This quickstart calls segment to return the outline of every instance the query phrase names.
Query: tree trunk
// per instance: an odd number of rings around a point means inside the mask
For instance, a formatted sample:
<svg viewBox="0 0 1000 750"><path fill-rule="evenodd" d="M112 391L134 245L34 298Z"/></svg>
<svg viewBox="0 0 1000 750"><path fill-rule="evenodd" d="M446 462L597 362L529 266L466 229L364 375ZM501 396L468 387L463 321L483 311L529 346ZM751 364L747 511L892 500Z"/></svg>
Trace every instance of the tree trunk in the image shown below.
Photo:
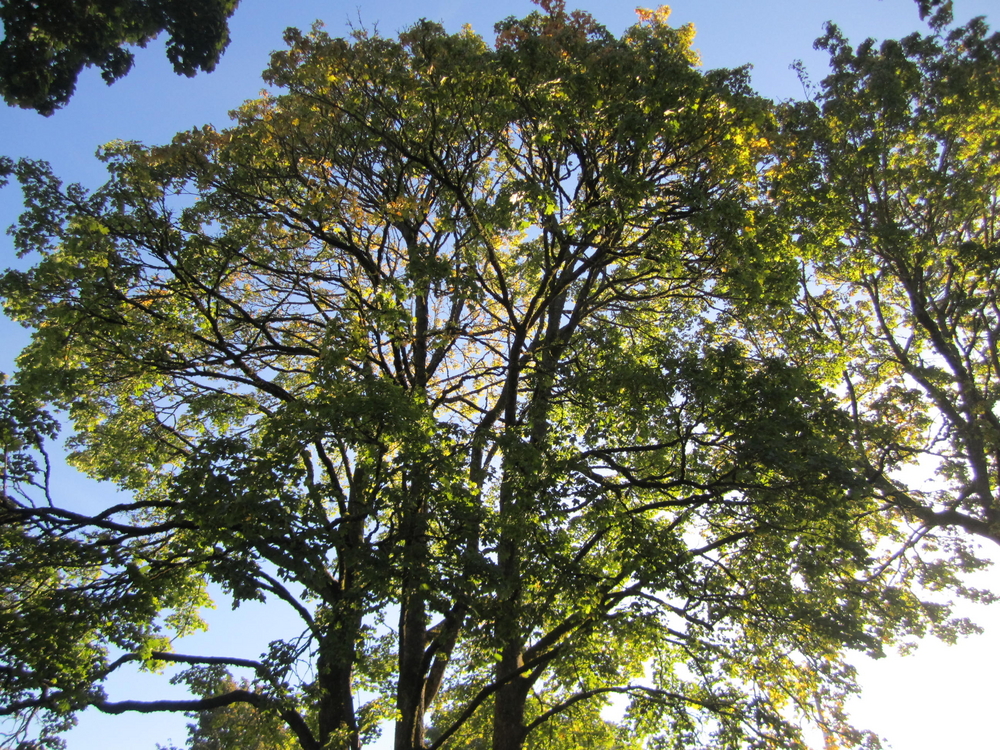
<svg viewBox="0 0 1000 750"><path fill-rule="evenodd" d="M425 605L418 584L414 586L404 582L404 587L410 588L400 606L399 633L399 668L396 703L399 714L395 728L394 750L418 750L423 747L424 724L423 720L426 707L424 703L424 676L423 662L426 633Z"/></svg>
<svg viewBox="0 0 1000 750"><path fill-rule="evenodd" d="M424 663L427 635L425 591L428 552L427 545L426 509L423 500L429 491L425 472L419 467L410 478L408 491L401 510L400 533L403 545L399 562L402 592L400 604L398 672L396 705L399 713L395 729L394 750L418 750L424 746L425 680L427 670Z"/></svg>
<svg viewBox="0 0 1000 750"><path fill-rule="evenodd" d="M317 719L319 728L320 746L327 749L333 737L343 736L345 741L341 744L331 746L340 750L360 750L361 746L354 706L352 684L352 666L355 656L354 642L357 629L350 633L350 628L340 627L322 644L317 665L319 674L318 680L321 690Z"/></svg>
<svg viewBox="0 0 1000 750"><path fill-rule="evenodd" d="M497 690L495 701L493 723L493 750L520 750L526 737L526 729L524 723L525 702L530 686L530 679L520 675L509 680ZM498 669L498 675L500 679L520 669L523 665L521 648L512 646L506 649Z"/></svg>

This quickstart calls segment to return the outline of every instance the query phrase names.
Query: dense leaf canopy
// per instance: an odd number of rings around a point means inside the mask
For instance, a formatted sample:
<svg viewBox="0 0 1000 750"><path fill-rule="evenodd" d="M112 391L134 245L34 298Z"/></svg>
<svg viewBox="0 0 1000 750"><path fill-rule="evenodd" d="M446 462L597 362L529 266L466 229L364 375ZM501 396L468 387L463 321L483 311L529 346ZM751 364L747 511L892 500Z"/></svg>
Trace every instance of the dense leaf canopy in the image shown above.
<svg viewBox="0 0 1000 750"><path fill-rule="evenodd" d="M832 30L827 40L837 70L812 103L776 108L748 90L745 70L698 71L690 27L670 28L666 10L640 12L640 22L617 39L584 14L550 3L532 15L499 23L496 47L423 21L393 40L361 32L348 40L291 30L265 77L280 93L243 104L231 129L182 132L166 147L114 142L103 149L111 180L94 193L62 185L41 162L4 163L23 185L27 207L14 239L37 264L2 278L7 313L34 331L0 403L5 454L0 597L0 713L24 722L40 716L47 743L82 709L199 712L191 747L238 747L360 748L390 721L397 748L805 748L803 726L817 726L831 746L878 746L875 736L850 727L841 703L855 688L850 651L878 653L907 635L959 633L946 603L923 601L915 584L961 589L955 571L979 565L954 528L995 539L996 489L996 241L996 41L982 25L855 52ZM260 654L178 654L170 638L197 629L209 581L236 603L264 599L295 611L301 627ZM44 446L56 427L41 406L65 410L74 465L129 492L121 503L86 515L48 492ZM139 702L105 694L107 677L134 664L153 671L182 664L187 700ZM904 486L894 470L929 451L951 483L929 499ZM922 134L951 138L964 117L980 117L936 152ZM947 223L925 230L916 205ZM920 306L939 306L926 326Z"/></svg>
<svg viewBox="0 0 1000 750"><path fill-rule="evenodd" d="M134 55L127 45L143 46L163 31L168 32L167 55L177 73L192 76L199 70L212 71L229 41L228 20L240 0L99 0L88 2L76 0L3 0L0 4L0 14L4 35L0 42L0 95L9 104L33 109L47 115L69 102L83 67L98 66L106 83L110 84L127 74L133 65Z"/></svg>

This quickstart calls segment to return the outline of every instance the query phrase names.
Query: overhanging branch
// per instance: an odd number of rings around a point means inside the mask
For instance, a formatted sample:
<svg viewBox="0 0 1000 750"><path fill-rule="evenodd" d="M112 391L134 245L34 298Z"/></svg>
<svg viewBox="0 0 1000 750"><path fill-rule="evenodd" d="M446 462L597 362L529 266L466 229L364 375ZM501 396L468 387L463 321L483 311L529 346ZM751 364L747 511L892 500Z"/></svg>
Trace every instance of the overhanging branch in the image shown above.
<svg viewBox="0 0 1000 750"><path fill-rule="evenodd" d="M143 713L166 712L192 712L212 710L241 702L250 704L257 708L263 708L269 703L267 699L255 693L244 690L235 690L228 693L201 699L149 701L120 701L116 702L98 701L90 704L104 713L113 714L119 714L131 711Z"/></svg>

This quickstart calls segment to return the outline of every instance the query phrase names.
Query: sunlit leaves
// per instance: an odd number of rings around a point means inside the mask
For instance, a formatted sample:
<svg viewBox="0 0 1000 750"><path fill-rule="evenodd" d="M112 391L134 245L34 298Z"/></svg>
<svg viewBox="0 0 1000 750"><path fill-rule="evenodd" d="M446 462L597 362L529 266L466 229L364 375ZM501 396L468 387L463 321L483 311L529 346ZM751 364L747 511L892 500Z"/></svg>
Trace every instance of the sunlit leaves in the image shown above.
<svg viewBox="0 0 1000 750"><path fill-rule="evenodd" d="M906 515L927 526L954 526L995 541L996 487L996 432L998 315L995 297L998 267L989 249L997 244L998 135L997 102L1000 95L996 62L1000 41L979 18L960 28L935 27L937 32L879 44L869 39L854 49L833 25L819 44L830 52L834 70L817 92L816 101L787 108L784 117L788 160L781 175L775 175L775 196L801 217L797 231L811 258L803 278L804 325L840 349L841 365L858 426L858 444L863 445L873 474L884 477L883 491ZM942 486L937 496L898 483L894 470L917 463L936 471Z"/></svg>

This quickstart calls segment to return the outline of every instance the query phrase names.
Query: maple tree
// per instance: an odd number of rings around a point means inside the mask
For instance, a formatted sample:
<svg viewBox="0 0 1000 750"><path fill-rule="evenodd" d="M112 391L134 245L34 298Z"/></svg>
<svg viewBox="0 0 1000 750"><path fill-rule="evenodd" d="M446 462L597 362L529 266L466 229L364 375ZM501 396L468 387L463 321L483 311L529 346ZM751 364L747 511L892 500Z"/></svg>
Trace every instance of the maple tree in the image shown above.
<svg viewBox="0 0 1000 750"><path fill-rule="evenodd" d="M499 23L495 49L469 30L452 35L425 21L390 39L359 32L350 40L290 31L265 78L282 92L244 104L230 129L182 132L167 146L112 143L103 149L111 180L94 193L61 184L41 162L3 163L22 182L27 206L14 240L37 264L0 282L8 313L34 331L0 403L5 453L0 641L0 715L43 720L42 741L51 744L79 710L201 712L192 742L255 731L270 746L360 749L391 720L396 748L803 747L802 723L818 724L831 743L875 747L877 738L850 727L841 705L854 686L849 651L879 652L898 637L932 628L946 637L964 625L909 590L926 569L906 555L906 530L870 468L870 439L777 321L803 306L801 216L777 197L776 153L795 148L770 104L751 93L744 70L698 71L690 27L670 28L666 10L640 12L640 22L617 39L587 15L547 2L539 13ZM235 603L263 599L296 612L302 627L259 655L177 653L170 638L197 630L209 580ZM74 465L129 492L126 500L88 514L47 495L44 444L56 430L43 405L66 411ZM151 672L179 664L191 698L165 701L111 700L104 690L107 677L136 663ZM762 353L754 345L766 322L787 348ZM932 568L942 581L967 562L942 559ZM802 184L810 169L788 157L788 173ZM626 702L619 719L604 712L613 696ZM905 550L882 559L886 540Z"/></svg>

